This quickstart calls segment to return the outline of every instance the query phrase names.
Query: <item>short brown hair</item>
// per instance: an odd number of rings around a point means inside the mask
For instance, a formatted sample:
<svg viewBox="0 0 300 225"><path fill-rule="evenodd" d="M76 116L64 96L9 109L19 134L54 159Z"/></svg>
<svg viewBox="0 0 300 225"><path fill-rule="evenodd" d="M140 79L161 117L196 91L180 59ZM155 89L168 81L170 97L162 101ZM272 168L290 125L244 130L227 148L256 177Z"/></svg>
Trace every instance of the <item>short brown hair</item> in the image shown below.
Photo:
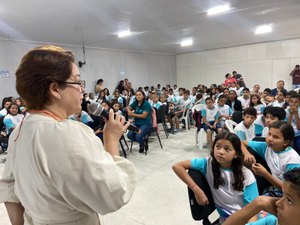
<svg viewBox="0 0 300 225"><path fill-rule="evenodd" d="M65 85L63 83L59 83L59 81L64 81L68 79L71 75L72 71L72 64L75 61L73 53L60 47L52 45L45 45L43 46L37 47L31 50L24 55L18 68L16 72L16 87L17 91L21 97L25 100L29 109L42 109L46 104L50 103L50 97L48 92L49 86L52 82L57 82L61 85Z"/></svg>

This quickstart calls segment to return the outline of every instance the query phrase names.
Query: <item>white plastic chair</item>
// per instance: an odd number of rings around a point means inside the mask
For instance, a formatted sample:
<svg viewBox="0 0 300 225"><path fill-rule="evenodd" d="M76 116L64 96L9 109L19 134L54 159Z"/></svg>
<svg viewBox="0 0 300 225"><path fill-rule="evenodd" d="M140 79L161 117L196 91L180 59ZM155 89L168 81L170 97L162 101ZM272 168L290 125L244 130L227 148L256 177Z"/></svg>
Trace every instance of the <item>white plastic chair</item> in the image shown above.
<svg viewBox="0 0 300 225"><path fill-rule="evenodd" d="M187 104L184 108L183 114L182 115L179 119L179 121L185 120L184 121L186 131L188 129L189 129L190 122L189 119L190 121L189 114L189 109L191 105L191 102Z"/></svg>
<svg viewBox="0 0 300 225"><path fill-rule="evenodd" d="M191 110L192 110L192 114L193 113L196 111L200 111L207 105L203 104L197 104L193 106Z"/></svg>
<svg viewBox="0 0 300 225"><path fill-rule="evenodd" d="M234 131L234 127L237 126L237 123L232 120L226 120L225 123L225 125L230 132L233 133Z"/></svg>

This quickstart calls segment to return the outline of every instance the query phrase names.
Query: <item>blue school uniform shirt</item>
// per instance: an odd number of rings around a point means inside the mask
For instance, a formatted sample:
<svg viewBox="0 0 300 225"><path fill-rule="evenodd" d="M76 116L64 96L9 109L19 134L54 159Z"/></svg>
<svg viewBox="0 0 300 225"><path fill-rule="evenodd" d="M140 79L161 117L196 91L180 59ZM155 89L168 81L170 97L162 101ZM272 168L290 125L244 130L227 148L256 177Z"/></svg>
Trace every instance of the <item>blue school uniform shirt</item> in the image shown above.
<svg viewBox="0 0 300 225"><path fill-rule="evenodd" d="M281 180L283 180L283 175L286 171L291 170L291 169L300 167L300 157L296 151L291 147L287 147L284 151L278 152L273 151L270 147L268 147L266 142L249 141L248 146L252 148L256 153L266 161L269 168L270 168L271 174Z"/></svg>
<svg viewBox="0 0 300 225"><path fill-rule="evenodd" d="M263 135L264 133L265 124L263 120L264 116L263 115L259 115L254 122L255 135L257 136L261 136L266 137Z"/></svg>
<svg viewBox="0 0 300 225"><path fill-rule="evenodd" d="M217 210L221 217L226 218L246 205L256 198L258 195L258 190L255 178L253 174L250 170L245 167L242 168L245 180L243 182L245 188L241 191L235 190L232 184L234 183L234 178L233 173L231 169L225 169L221 168L221 175L224 179L225 185L221 186L217 189L214 188L213 174L212 169L212 157L207 157L205 158L196 158L191 160L191 168L195 170L200 171L205 177L209 185L214 201Z"/></svg>

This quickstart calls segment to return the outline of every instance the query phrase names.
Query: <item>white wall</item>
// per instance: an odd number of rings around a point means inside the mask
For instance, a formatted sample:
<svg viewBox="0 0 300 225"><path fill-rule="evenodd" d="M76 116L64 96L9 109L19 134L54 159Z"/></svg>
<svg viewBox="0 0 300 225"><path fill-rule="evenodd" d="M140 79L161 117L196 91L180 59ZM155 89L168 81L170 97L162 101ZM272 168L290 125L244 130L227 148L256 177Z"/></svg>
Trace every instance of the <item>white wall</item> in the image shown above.
<svg viewBox="0 0 300 225"><path fill-rule="evenodd" d="M198 52L186 54L181 54L176 56L177 75L177 82L179 86L190 88L200 83L207 85L214 83L220 84L224 82L226 74L235 70L243 75L247 86L251 88L256 83L260 84L262 88L271 87L275 87L278 80L282 79L286 83L285 87L289 90L291 89L292 81L289 74L296 64L300 64L300 39L295 39L291 40L287 40L250 45L207 51Z"/></svg>
<svg viewBox="0 0 300 225"><path fill-rule="evenodd" d="M95 81L101 78L104 79L104 83L111 91L116 87L119 80L127 78L133 83L134 88L141 86L146 86L157 85L157 83L161 83L163 85L176 83L176 59L174 55L169 55L145 53L128 52L122 51L97 49L93 48L86 48L86 64L81 71L81 75L82 79L86 80L88 92L94 91ZM15 89L15 72L23 55L30 49L39 45L30 43L0 40L0 70L7 70L11 73L9 77L0 77L0 100L7 96L18 96L18 95ZM82 47L66 46L62 46L75 52L76 61L83 61Z"/></svg>

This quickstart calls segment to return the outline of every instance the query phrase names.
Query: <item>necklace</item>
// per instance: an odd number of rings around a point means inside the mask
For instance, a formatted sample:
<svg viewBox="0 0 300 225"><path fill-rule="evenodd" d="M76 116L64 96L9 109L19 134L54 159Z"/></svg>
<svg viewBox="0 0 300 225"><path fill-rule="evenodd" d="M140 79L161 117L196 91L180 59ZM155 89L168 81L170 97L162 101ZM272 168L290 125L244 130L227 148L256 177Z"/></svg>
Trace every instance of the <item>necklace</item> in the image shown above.
<svg viewBox="0 0 300 225"><path fill-rule="evenodd" d="M40 113L52 118L56 120L57 121L61 121L65 119L59 116L54 113L53 113L48 110L30 110L30 113Z"/></svg>

